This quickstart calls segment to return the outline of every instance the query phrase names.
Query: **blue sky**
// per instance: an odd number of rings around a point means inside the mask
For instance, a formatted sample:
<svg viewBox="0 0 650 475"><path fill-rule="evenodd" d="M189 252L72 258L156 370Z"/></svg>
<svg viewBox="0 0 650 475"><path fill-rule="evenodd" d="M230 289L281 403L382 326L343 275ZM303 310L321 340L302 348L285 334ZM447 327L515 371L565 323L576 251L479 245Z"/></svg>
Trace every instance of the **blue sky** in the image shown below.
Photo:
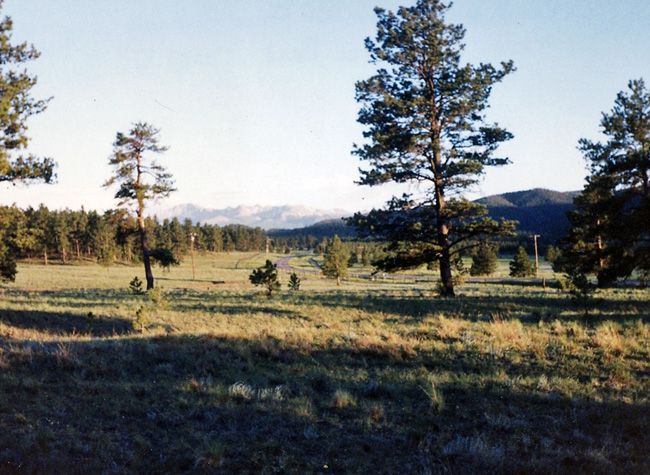
<svg viewBox="0 0 650 475"><path fill-rule="evenodd" d="M278 205L289 204L357 211L379 206L398 190L393 186L371 188L354 185L361 163L351 153L353 143L362 141L362 127L355 122L359 107L354 98L354 83L374 73L362 41L375 33L375 5L392 10L410 2L387 0L96 0L5 0L1 13L14 19L14 42L29 41L43 54L26 67L39 78L34 98L54 96L46 112L29 120L30 151L58 161L58 184L26 187L1 185L0 203L36 206L42 202L53 208L105 209L116 206L112 191L100 187L110 175L108 160L117 131L127 131L133 122L146 121L160 128L162 142L171 147L161 160L175 177L178 190L162 206L187 203L217 208L247 204ZM578 1L550 0L456 0L446 18L467 28L464 60L475 64L513 59L518 70L494 87L488 118L508 128L516 137L499 150L514 163L488 172L480 186L467 195L472 198L496 193L541 187L559 190L581 189L586 172L577 146L580 137L598 138L600 114L611 109L616 95L631 79L643 77L650 82L650 2L643 0Z"/></svg>

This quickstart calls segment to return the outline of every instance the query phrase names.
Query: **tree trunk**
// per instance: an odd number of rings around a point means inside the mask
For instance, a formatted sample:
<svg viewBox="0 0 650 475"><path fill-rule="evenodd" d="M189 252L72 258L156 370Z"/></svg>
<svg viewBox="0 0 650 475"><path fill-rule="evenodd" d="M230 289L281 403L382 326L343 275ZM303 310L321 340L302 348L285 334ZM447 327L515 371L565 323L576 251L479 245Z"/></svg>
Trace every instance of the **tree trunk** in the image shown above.
<svg viewBox="0 0 650 475"><path fill-rule="evenodd" d="M44 265L47 266L48 264L48 258L47 249L45 249L44 252Z"/></svg>
<svg viewBox="0 0 650 475"><path fill-rule="evenodd" d="M442 284L441 295L445 297L455 297L452 273L449 238L449 228L447 219L444 215L445 201L445 197L442 178L440 177L441 159L439 150L436 150L433 168L435 177L435 189L436 197L435 202L436 212L438 243L441 249L441 255L439 263L440 272L440 276Z"/></svg>
<svg viewBox="0 0 650 475"><path fill-rule="evenodd" d="M145 270L145 274L147 283L147 290L154 289L154 278L152 273L149 253L146 230L145 226L145 222L143 214L143 210L141 207L138 213L139 232L141 240L141 244L143 253L143 261Z"/></svg>
<svg viewBox="0 0 650 475"><path fill-rule="evenodd" d="M445 223L439 226L439 244L441 248L440 269L440 276L442 284L442 288L441 295L447 297L454 297L455 294L453 282L451 262L448 238L448 229Z"/></svg>

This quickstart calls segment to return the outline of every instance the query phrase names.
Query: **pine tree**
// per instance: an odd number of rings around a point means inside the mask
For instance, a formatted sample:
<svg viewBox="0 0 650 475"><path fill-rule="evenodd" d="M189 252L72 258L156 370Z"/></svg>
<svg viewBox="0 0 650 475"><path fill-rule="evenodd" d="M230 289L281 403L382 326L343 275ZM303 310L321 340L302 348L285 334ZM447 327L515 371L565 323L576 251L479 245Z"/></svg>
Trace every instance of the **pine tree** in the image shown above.
<svg viewBox="0 0 650 475"><path fill-rule="evenodd" d="M498 266L498 245L494 245L484 241L482 241L475 250L472 255L472 265L470 269L470 276L480 276L484 275L487 276L495 272Z"/></svg>
<svg viewBox="0 0 650 475"><path fill-rule="evenodd" d="M332 239L328 240L325 248L323 265L322 267L324 275L337 281L337 285L340 285L341 279L347 277L349 255L338 235L334 235Z"/></svg>
<svg viewBox="0 0 650 475"><path fill-rule="evenodd" d="M590 171L584 190L575 200L576 210L568 214L573 228L566 240L561 263L564 270L568 272L576 269L581 273L597 273L599 285L604 285L618 278L627 278L636 271L650 272L650 167L650 93L643 80L630 81L627 91L620 92L617 96L614 107L608 115L604 113L601 122L601 129L607 139L604 143L581 139L580 146Z"/></svg>
<svg viewBox="0 0 650 475"><path fill-rule="evenodd" d="M271 298L275 290L279 290L281 286L278 277L277 266L267 259L265 265L256 269L250 274L249 279L253 285L266 287L268 297Z"/></svg>
<svg viewBox="0 0 650 475"><path fill-rule="evenodd" d="M40 159L24 152L28 145L29 139L26 134L27 129L26 122L29 117L44 112L49 100L36 100L31 97L30 91L36 84L38 78L29 75L26 71L18 72L16 66L36 59L41 55L33 46L26 43L11 45L13 23L10 17L6 17L0 23L0 131L0 182L19 182L42 181L49 183L55 178L54 171L55 164L51 158Z"/></svg>
<svg viewBox="0 0 650 475"><path fill-rule="evenodd" d="M41 159L25 152L29 142L26 122L29 117L44 112L49 100L36 100L30 96L30 92L37 82L37 78L28 74L26 70L18 71L18 65L37 59L40 53L33 46L26 43L15 45L11 43L13 24L11 18L5 17L0 24L0 182L14 183L19 182L28 183L36 181L51 182L56 178L54 173L55 163L50 157ZM2 221L0 225L0 281L14 281L16 276L15 247L16 236L12 234L13 223ZM0 9L4 3L0 0ZM0 216L1 220L7 216Z"/></svg>
<svg viewBox="0 0 650 475"><path fill-rule="evenodd" d="M530 259L528 254L523 246L520 246L517 252L513 258L509 265L510 269L510 276L515 277L523 277L531 276L535 274L534 267Z"/></svg>
<svg viewBox="0 0 650 475"><path fill-rule="evenodd" d="M288 285L289 289L292 291L298 291L300 288L301 280L295 272L290 275L290 279Z"/></svg>
<svg viewBox="0 0 650 475"><path fill-rule="evenodd" d="M364 133L367 143L355 147L354 153L370 167L361 171L360 184L372 186L388 183L417 183L423 192L393 198L384 210L374 210L367 215L357 214L350 220L362 236L369 235L388 242L389 255L375 264L386 271L417 267L438 260L444 296L454 296L452 262L475 237L510 234L514 228L514 222L497 222L486 217L486 207L457 196L477 183L486 167L506 165L509 159L493 157L499 144L512 138L511 134L497 125L486 124L484 114L493 85L515 70L512 61L504 62L499 70L488 63L475 66L461 64L460 59L465 31L461 25L446 24L444 16L448 7L439 0L418 0L414 7L401 7L396 14L377 7L378 25L376 40L366 39L366 45L373 63L380 65L375 76L356 84L356 99L362 106L357 120L367 128Z"/></svg>
<svg viewBox="0 0 650 475"><path fill-rule="evenodd" d="M151 269L150 251L144 213L149 201L169 196L174 190L172 176L160 165L154 160L148 158L148 153L161 153L167 150L167 147L159 145L159 130L148 124L140 122L135 124L128 134L118 133L114 145L114 150L109 162L114 168L113 176L103 185L108 187L114 184L120 185L115 197L120 200L118 205L134 205L136 210L147 285L147 290L154 289L154 279Z"/></svg>

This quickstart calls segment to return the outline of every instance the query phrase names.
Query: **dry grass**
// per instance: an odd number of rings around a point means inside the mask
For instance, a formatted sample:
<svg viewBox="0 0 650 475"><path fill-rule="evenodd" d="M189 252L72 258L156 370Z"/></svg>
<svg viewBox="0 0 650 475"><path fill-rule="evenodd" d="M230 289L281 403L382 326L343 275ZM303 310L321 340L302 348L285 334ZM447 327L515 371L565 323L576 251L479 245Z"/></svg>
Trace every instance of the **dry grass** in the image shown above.
<svg viewBox="0 0 650 475"><path fill-rule="evenodd" d="M304 278L301 291L267 299L246 283L248 272L238 268L260 257L234 254L197 259L200 278L193 282L187 262L161 278L169 304L152 306L142 332L132 329L137 309L148 301L125 290L137 268L103 269L91 266L20 266L19 282L0 291L0 470L33 473L157 472L230 473L310 473L326 471L345 473L550 473L648 473L650 442L650 326L647 320L648 296L641 290L609 291L590 322L584 322L563 293L531 287L478 284L462 288L458 299L430 299L432 283L347 282L340 289L324 279Z"/></svg>

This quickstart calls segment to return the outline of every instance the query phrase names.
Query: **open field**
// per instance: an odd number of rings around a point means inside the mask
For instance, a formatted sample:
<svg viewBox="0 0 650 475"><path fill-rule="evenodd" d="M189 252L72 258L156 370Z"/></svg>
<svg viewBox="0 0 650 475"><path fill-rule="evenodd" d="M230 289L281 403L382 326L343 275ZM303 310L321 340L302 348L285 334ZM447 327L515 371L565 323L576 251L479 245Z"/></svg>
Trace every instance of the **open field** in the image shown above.
<svg viewBox="0 0 650 475"><path fill-rule="evenodd" d="M435 296L433 283L353 281L338 287L331 281L304 274L300 292L292 293L285 289L271 300L247 282L251 267L263 264L266 254L231 254L197 257L194 281L189 257L169 273L154 272L168 299L156 305L146 296L131 295L126 286L135 275L142 277L140 267L116 266L107 270L98 266L20 265L17 281L0 290L0 473L140 473L144 472L237 473L650 473L650 297L644 289L611 289L597 296L603 300L586 322L567 296L549 288L488 283L459 287L460 298L441 300ZM134 327L137 310L144 305L149 311Z"/></svg>
<svg viewBox="0 0 650 475"><path fill-rule="evenodd" d="M416 269L399 272L390 276L380 273L375 274L375 279L381 279L384 275L387 279L398 280L404 277L415 276L424 277L435 281L439 275L439 269L430 270L423 266ZM315 268L312 261L316 261L322 266L323 256L315 255L308 253L301 253L288 262L293 268L307 272L313 272ZM510 271L509 266L512 256L499 258L496 271L490 275L490 278L509 279L509 275ZM539 260L538 278L550 280L557 277L550 264L542 259ZM373 273L375 269L371 266L364 266L357 264L349 268L349 274L353 277L359 274L363 274L368 275ZM469 276L469 270L472 264L472 259L466 256L463 260L463 264L468 273L466 277L471 280L482 280L482 277L473 278ZM534 259L530 260L534 265Z"/></svg>

